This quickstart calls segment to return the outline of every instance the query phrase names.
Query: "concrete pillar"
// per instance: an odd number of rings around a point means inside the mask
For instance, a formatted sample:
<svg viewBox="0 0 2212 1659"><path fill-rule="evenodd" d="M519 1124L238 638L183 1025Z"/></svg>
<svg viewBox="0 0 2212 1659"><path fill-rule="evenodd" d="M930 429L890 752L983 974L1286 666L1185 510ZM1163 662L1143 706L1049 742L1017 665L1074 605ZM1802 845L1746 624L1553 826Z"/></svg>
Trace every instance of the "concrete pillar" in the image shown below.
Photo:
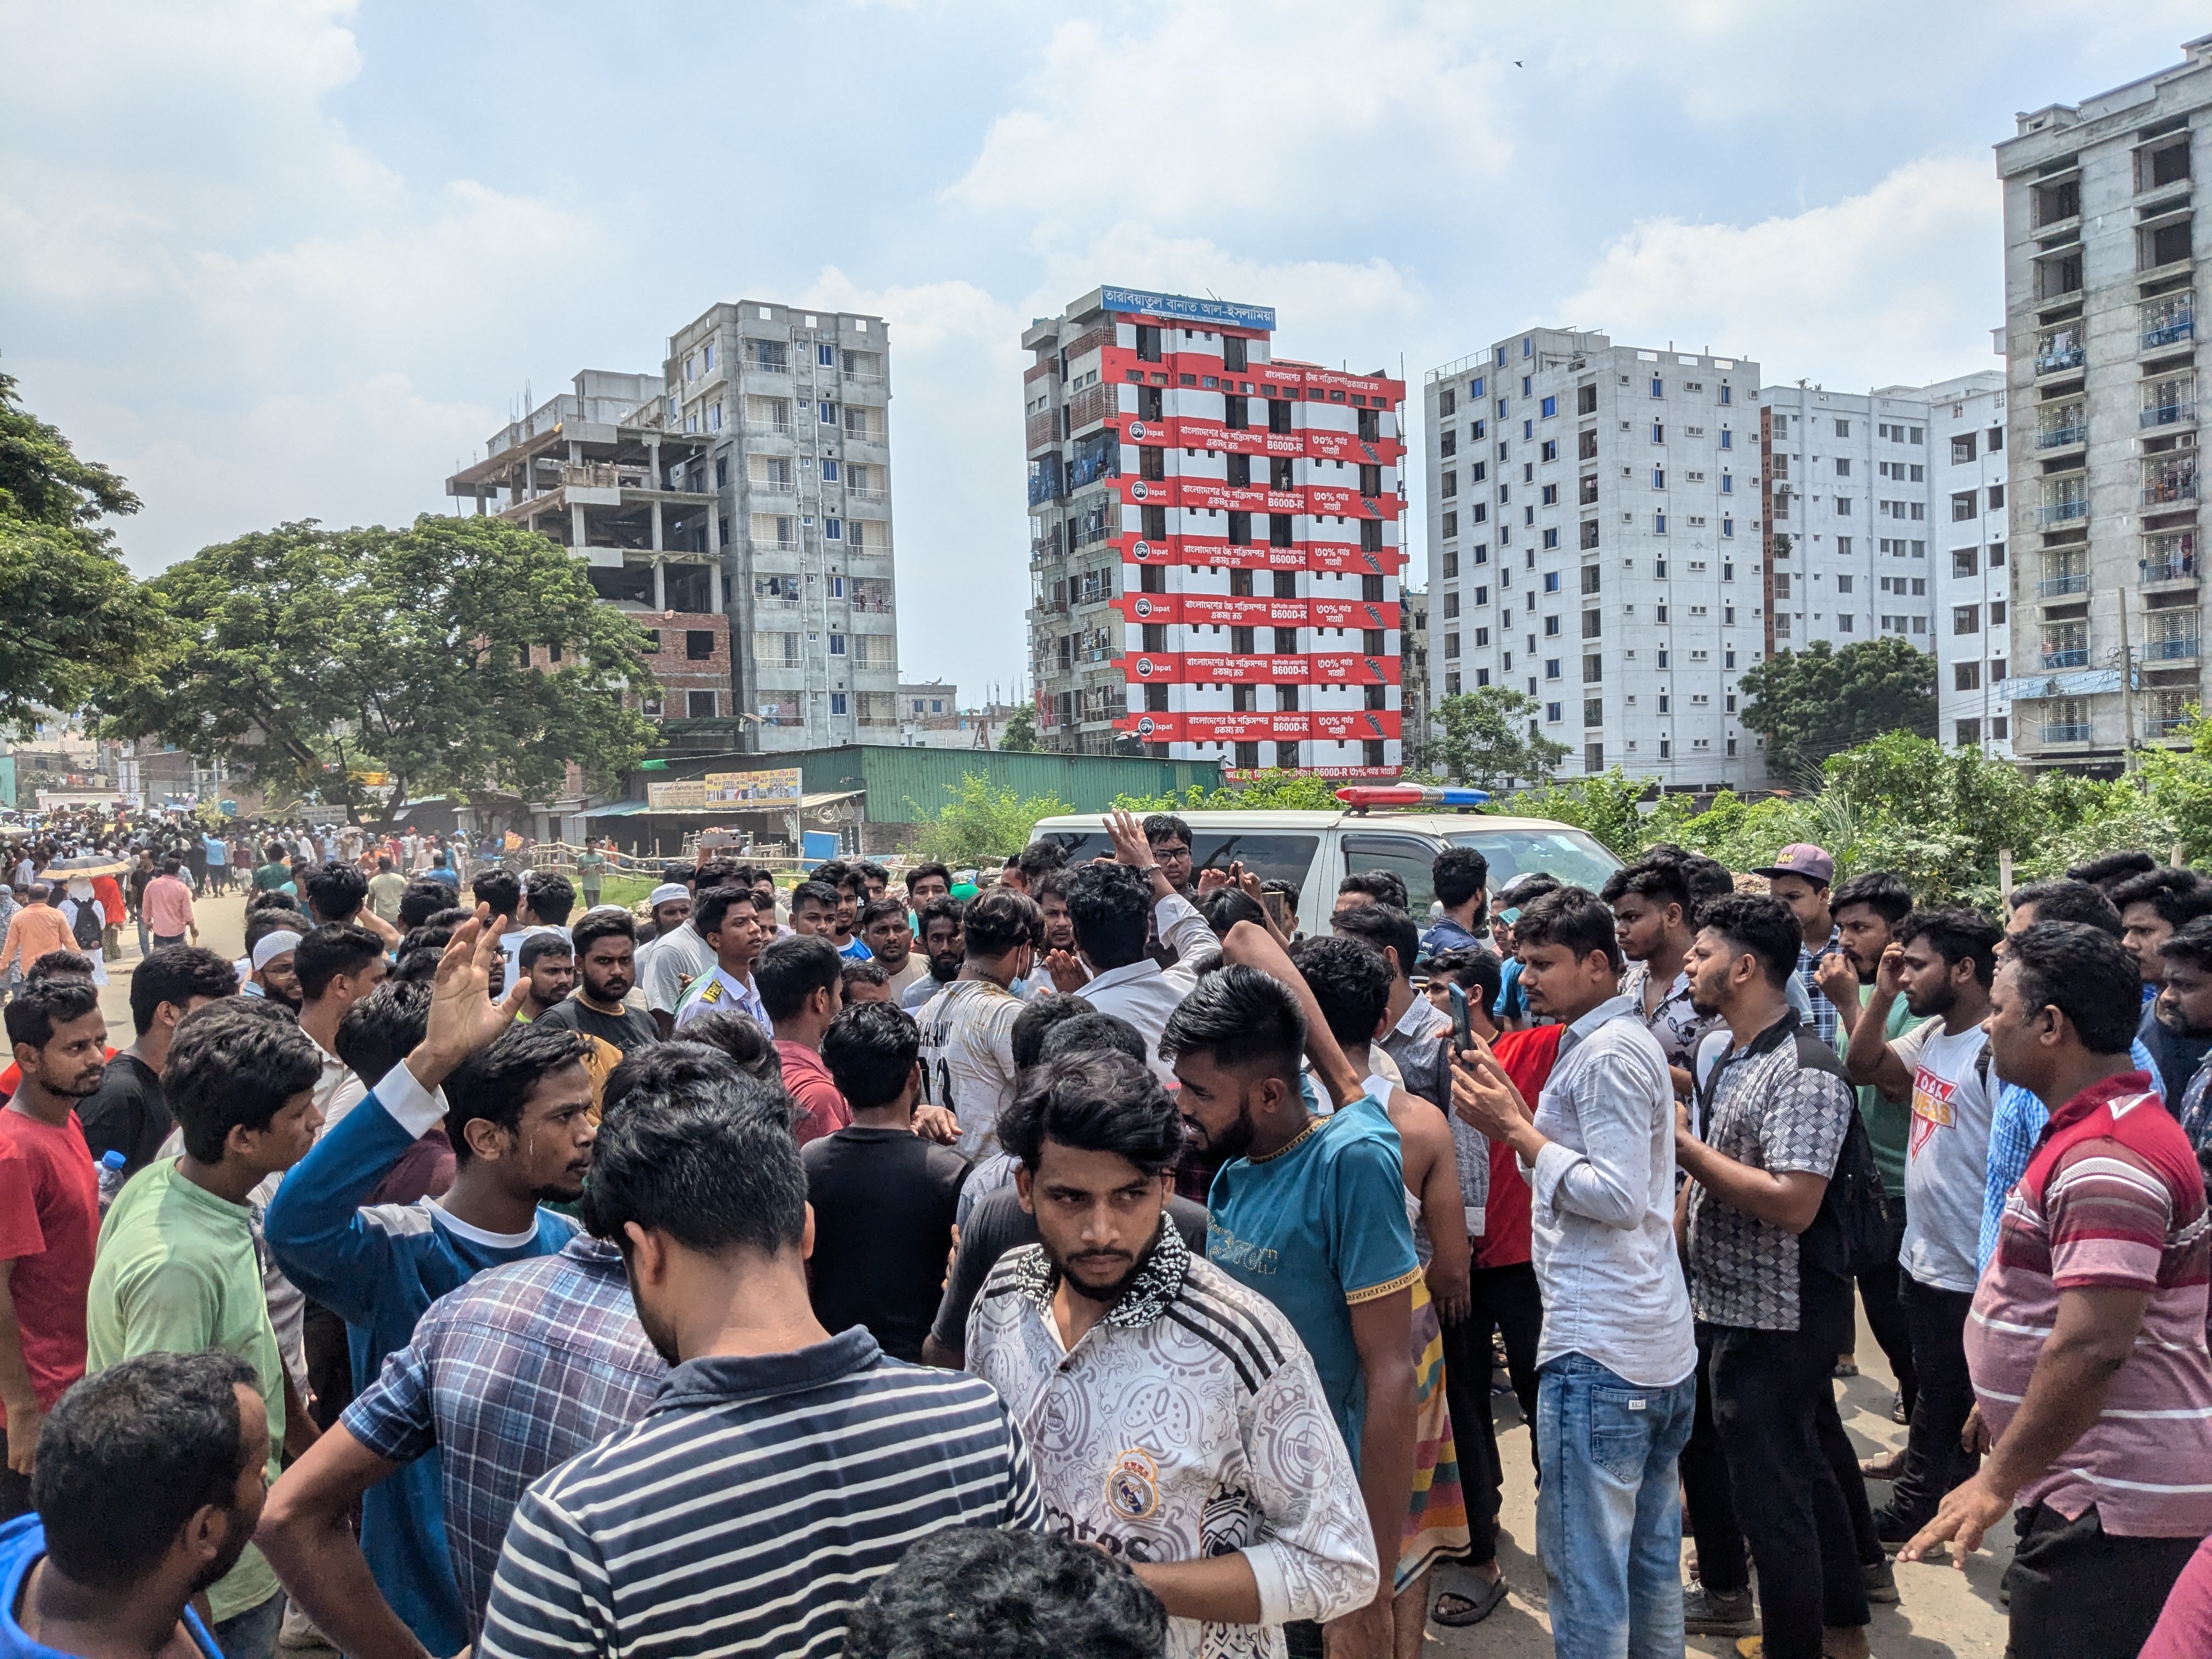
<svg viewBox="0 0 2212 1659"><path fill-rule="evenodd" d="M719 559L709 567L710 580L710 610L716 614L722 614L725 609L724 586L724 573Z"/></svg>
<svg viewBox="0 0 2212 1659"><path fill-rule="evenodd" d="M653 581L653 608L656 612L666 610L665 561L656 558L652 564Z"/></svg>
<svg viewBox="0 0 2212 1659"><path fill-rule="evenodd" d="M647 439L647 445L652 477L652 487L655 491L666 488L665 477L661 469L659 441L656 439ZM659 512L656 505L656 518Z"/></svg>
<svg viewBox="0 0 2212 1659"><path fill-rule="evenodd" d="M662 503L656 498L651 504L651 547L657 553L664 549Z"/></svg>
<svg viewBox="0 0 2212 1659"><path fill-rule="evenodd" d="M572 538L572 547L580 548L587 545L584 508L581 503L572 502L570 506Z"/></svg>

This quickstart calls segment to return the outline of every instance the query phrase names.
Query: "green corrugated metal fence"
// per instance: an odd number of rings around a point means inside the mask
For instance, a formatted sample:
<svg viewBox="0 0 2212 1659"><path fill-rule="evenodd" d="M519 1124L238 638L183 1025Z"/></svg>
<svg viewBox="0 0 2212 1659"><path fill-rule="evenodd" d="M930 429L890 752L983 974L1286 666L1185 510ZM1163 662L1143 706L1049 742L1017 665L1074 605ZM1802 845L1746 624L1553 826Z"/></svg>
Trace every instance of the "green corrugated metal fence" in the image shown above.
<svg viewBox="0 0 2212 1659"><path fill-rule="evenodd" d="M1119 795L1179 794L1195 783L1211 789L1220 784L1220 769L1214 764L1118 757L874 745L854 746L692 761L671 757L667 771L652 775L663 781L720 772L799 765L805 793L817 794L860 788L867 791L866 817L875 823L904 823L943 806L967 774L984 773L995 788L1012 788L1024 797L1055 796L1075 811L1103 811Z"/></svg>

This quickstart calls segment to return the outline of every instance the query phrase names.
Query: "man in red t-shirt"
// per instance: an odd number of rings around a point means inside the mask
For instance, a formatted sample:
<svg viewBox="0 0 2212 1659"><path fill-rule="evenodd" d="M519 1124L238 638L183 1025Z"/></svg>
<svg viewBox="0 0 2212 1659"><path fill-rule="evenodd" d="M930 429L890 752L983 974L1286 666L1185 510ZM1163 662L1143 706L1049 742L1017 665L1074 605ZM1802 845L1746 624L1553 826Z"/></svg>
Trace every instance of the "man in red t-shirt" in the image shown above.
<svg viewBox="0 0 2212 1659"><path fill-rule="evenodd" d="M1510 1146L1488 1141L1489 1184L1481 1232L1474 1237L1470 1317L1443 1330L1447 1393L1468 1507L1472 1543L1466 1564L1491 1589L1473 1596L1480 1618L1504 1595L1495 1553L1497 1519L1502 1507L1504 1475L1491 1407L1493 1332L1503 1333L1512 1388L1531 1431L1530 1452L1534 1459L1537 1377L1536 1356L1542 1323L1541 1297L1532 1263L1530 1188ZM1486 947L1443 952L1429 963L1431 988L1454 981L1467 994L1470 1030L1485 1040L1532 1109L1553 1068L1565 1028L1553 1024L1512 1032L1501 1031L1488 1017L1498 993L1501 964ZM1478 1133L1455 1115L1453 1133L1462 1140Z"/></svg>
<svg viewBox="0 0 2212 1659"><path fill-rule="evenodd" d="M76 980L47 979L28 986L5 1010L5 1027L22 1078L14 1097L0 1112L0 1411L4 1411L5 1470L0 1474L0 1522L27 1511L37 1435L46 1413L86 1369L86 1302L99 1224L97 1176L74 1107L98 1090L105 1069L106 1026L94 988Z"/></svg>
<svg viewBox="0 0 2212 1659"><path fill-rule="evenodd" d="M793 1131L802 1146L850 1126L852 1114L818 1053L823 1035L841 1008L842 959L834 944L817 935L798 934L775 941L763 953L755 969L755 988L774 1027L775 1047L781 1060L784 1086L805 1115Z"/></svg>

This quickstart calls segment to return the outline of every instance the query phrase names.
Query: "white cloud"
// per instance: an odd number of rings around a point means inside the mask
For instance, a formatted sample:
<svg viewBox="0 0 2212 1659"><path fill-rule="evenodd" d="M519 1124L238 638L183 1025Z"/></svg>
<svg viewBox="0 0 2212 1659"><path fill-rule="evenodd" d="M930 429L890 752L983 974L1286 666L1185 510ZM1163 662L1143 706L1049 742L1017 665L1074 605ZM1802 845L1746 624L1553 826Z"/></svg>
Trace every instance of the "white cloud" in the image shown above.
<svg viewBox="0 0 2212 1659"><path fill-rule="evenodd" d="M1562 302L1556 318L1528 318L1603 331L1621 343L1677 344L1756 358L1768 380L1809 378L1837 389L1930 380L1995 365L1987 330L2003 322L1999 187L1986 160L1979 157L1926 157L1899 167L1864 193L1796 214L1742 225L1647 220L1607 246L1579 289Z"/></svg>

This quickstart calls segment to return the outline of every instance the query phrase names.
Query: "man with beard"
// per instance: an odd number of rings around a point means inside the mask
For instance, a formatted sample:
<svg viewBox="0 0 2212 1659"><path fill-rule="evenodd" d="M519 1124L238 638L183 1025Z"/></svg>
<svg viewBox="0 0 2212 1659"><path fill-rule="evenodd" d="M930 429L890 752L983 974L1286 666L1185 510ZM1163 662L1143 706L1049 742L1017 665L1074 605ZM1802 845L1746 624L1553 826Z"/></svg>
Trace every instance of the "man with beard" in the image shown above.
<svg viewBox="0 0 2212 1659"><path fill-rule="evenodd" d="M319 1048L288 1013L267 1002L225 998L180 1022L163 1077L167 1101L179 1126L181 1153L157 1159L118 1195L107 1216L88 1298L88 1370L97 1372L145 1352L222 1351L253 1364L274 1449L303 1453L316 1434L292 1382L265 1288L250 1202L258 1187L300 1163L322 1123L314 1093L322 1069ZM230 1659L251 1659L274 1652L283 1603L276 1575L258 1552L249 1550L208 1593L218 1644Z"/></svg>
<svg viewBox="0 0 2212 1659"><path fill-rule="evenodd" d="M0 1600L0 1650L11 1654L218 1654L217 1638L191 1603L233 1570L253 1535L265 1494L271 1435L252 1366L232 1355L153 1353L126 1362L73 1388L53 1411L46 1435L47 1453L33 1484L37 1516L0 1528L0 1580L12 1593Z"/></svg>
<svg viewBox="0 0 2212 1659"><path fill-rule="evenodd" d="M519 983L495 1003L488 990L499 961L498 924L475 918L459 926L440 960L424 1038L293 1170L270 1206L264 1227L268 1247L288 1278L348 1322L358 1389L374 1379L387 1354L407 1345L428 1305L487 1267L560 1251L576 1229L540 1200L576 1199L591 1164L597 1113L580 1033L513 1024L526 988ZM468 1618L442 1539L441 1498L434 1460L411 1462L364 1498L362 1543L386 1599L432 1653L453 1654L468 1642ZM441 1199L367 1207L371 1194L430 1126L443 1122L457 1162L453 1184Z"/></svg>
<svg viewBox="0 0 2212 1659"><path fill-rule="evenodd" d="M837 1652L848 1613L920 1535L960 1525L1037 1530L1043 1517L1028 1452L997 1396L980 1380L890 1361L864 1328L832 1334L813 1316L805 1268L811 1235L801 1154L788 1129L788 1100L770 1085L727 1073L717 1087L639 1086L607 1115L582 1212L591 1232L621 1250L642 1329L672 1369L647 1418L534 1483L518 1504L491 1588L479 1649L510 1659L580 1659L590 1655Z"/></svg>
<svg viewBox="0 0 2212 1659"><path fill-rule="evenodd" d="M2212 919L2199 919L2175 930L2160 948L2163 970L2160 1013L2170 1028L2188 1036L2212 1038ZM2172 1110L2202 1159L2212 1145L2212 1103L2208 1103L2208 1085L2212 1085L2212 1054L2209 1054L2187 1082Z"/></svg>
<svg viewBox="0 0 2212 1659"><path fill-rule="evenodd" d="M1159 1597L1171 1617L1165 1651L1179 1659L1285 1652L1279 1627L1290 1620L1327 1621L1364 1607L1375 1597L1378 1571L1370 1525L1312 1359L1276 1305L1191 1252L1164 1213L1182 1134L1175 1104L1148 1069L1118 1052L1092 1051L1047 1062L1030 1073L1001 1124L1002 1142L1018 1159L1014 1185L1041 1240L1001 1257L968 1319L968 1367L994 1386L1036 1449L1037 1479L1054 1528L1124 1561Z"/></svg>
<svg viewBox="0 0 2212 1659"><path fill-rule="evenodd" d="M872 899L860 914L860 936L885 974L888 999L896 1005L915 982L927 979L927 959L915 949L915 941L904 906L896 900Z"/></svg>
<svg viewBox="0 0 2212 1659"><path fill-rule="evenodd" d="M100 1224L97 1176L75 1108L98 1091L106 1069L106 1026L93 986L72 978L32 981L5 1009L5 1026L21 1076L15 1092L0 1113L0 1412L4 1412L5 1468L0 1470L0 1519L9 1519L31 1508L31 1477L43 1415L87 1368L86 1299Z"/></svg>
<svg viewBox="0 0 2212 1659"><path fill-rule="evenodd" d="M2212 1034L2196 1036L2169 1025L2157 997L2162 977L2161 946L2176 929L2212 913L2212 884L2189 869L2166 867L2130 878L2113 890L2112 896L2123 921L2123 943L2139 966L2144 1004L2136 1038L2151 1054L2154 1065L2154 1080L2165 1099L2178 1099L2191 1076L2212 1048Z"/></svg>
<svg viewBox="0 0 2212 1659"><path fill-rule="evenodd" d="M1415 1371L1411 1349L1411 1285L1421 1275L1403 1195L1396 1132L1333 1038L1310 989L1265 928L1247 921L1233 927L1222 945L1231 965L1206 977L1169 1019L1158 1045L1179 1079L1178 1106L1198 1148L1220 1162L1209 1194L1208 1261L1283 1312L1315 1361L1332 1414L1357 1471L1377 1562L1396 1562L1414 1471ZM1327 1637L1329 1650L1380 1657L1392 1647L1391 1579L1380 1573L1374 1599L1339 1618ZM1335 1106L1326 1117L1312 1111L1301 1088L1302 1052ZM1287 1633L1292 1654L1319 1654L1323 1633L1302 1620Z"/></svg>
<svg viewBox="0 0 2212 1659"><path fill-rule="evenodd" d="M925 901L921 906L919 934L927 973L911 982L899 998L901 1006L911 1012L917 1010L958 977L964 958L963 904L941 893Z"/></svg>
<svg viewBox="0 0 2212 1659"><path fill-rule="evenodd" d="M1739 1521L1757 1565L1762 1640L1775 1659L1865 1659L1868 1590L1856 1543L1866 1499L1834 1402L1832 1368L1852 1328L1852 1293L1843 1224L1829 1185L1858 1118L1841 1060L1790 1008L1785 986L1796 975L1804 943L1801 918L1777 898L1733 894L1705 906L1689 960L1696 1007L1726 1022L1701 1045L1696 1066L1698 1115L1677 1108L1676 1161L1689 1176L1682 1225L1692 1305L1710 1355L1706 1362L1714 1419Z"/></svg>
<svg viewBox="0 0 2212 1659"><path fill-rule="evenodd" d="M1978 1272L1976 1261L1996 1086L1984 1029L2001 932L1971 909L1916 909L1907 916L1880 960L1875 983L1850 1046L1850 1073L1892 1091L1909 1083L1913 1117L1905 1176L1906 1222L1900 1256L1899 1300L1907 1317L1918 1386L1903 1466L1887 1507L1874 1516L1885 1548L1900 1548L1934 1513L1944 1493L1974 1473L1975 1457L1961 1449L1960 1435L1974 1402L1965 1358L1965 1328ZM1914 1017L1932 1021L1893 1043L1878 1043L1876 1033L1900 991Z"/></svg>
<svg viewBox="0 0 2212 1659"><path fill-rule="evenodd" d="M633 921L626 912L607 908L587 911L571 931L575 979L574 992L538 1015L534 1023L547 1028L576 1030L614 1051L615 1062L660 1039L659 1031L649 1016L625 1004L635 981L635 933Z"/></svg>
<svg viewBox="0 0 2212 1659"><path fill-rule="evenodd" d="M266 931L251 950L252 994L273 1001L296 1015L304 1000L295 971L295 951L304 933L285 923L303 920L287 914L281 923Z"/></svg>

